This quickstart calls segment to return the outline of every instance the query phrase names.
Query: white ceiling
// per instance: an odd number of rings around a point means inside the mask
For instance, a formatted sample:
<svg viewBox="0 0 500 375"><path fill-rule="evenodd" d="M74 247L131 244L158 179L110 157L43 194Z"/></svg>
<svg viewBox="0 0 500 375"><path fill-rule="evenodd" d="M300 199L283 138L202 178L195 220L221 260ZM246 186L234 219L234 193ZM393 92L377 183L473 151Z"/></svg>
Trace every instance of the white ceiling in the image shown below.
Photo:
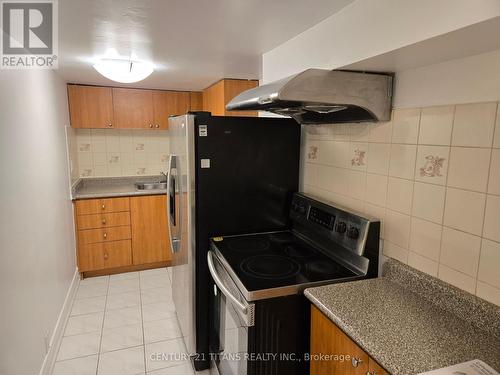
<svg viewBox="0 0 500 375"><path fill-rule="evenodd" d="M105 55L111 47L121 56L151 61L156 65L156 71L144 81L128 86L185 90L201 90L221 78L260 78L261 55L309 28L343 8L355 0L149 0L59 0L59 72L67 82L110 85L118 85L97 74L92 67L93 61Z"/></svg>
<svg viewBox="0 0 500 375"><path fill-rule="evenodd" d="M110 48L115 49L119 55L127 58L131 55L140 60L153 61L157 70L144 81L128 86L185 90L201 90L221 78L260 78L261 55L321 21L355 0L143 0L59 0L59 72L67 82L118 85L97 74L92 67L93 61L105 55Z"/></svg>

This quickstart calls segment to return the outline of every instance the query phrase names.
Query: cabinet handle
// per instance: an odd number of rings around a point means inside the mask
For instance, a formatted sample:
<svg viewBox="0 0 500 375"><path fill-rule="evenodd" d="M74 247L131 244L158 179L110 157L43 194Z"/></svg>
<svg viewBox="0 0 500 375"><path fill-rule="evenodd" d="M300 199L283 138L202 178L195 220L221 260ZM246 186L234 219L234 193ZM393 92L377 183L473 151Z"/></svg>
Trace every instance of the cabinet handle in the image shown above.
<svg viewBox="0 0 500 375"><path fill-rule="evenodd" d="M149 124L149 128L153 128L153 125L151 124Z"/></svg>
<svg viewBox="0 0 500 375"><path fill-rule="evenodd" d="M105 204L101 204L103 205L101 207L103 211L105 208Z"/></svg>
<svg viewBox="0 0 500 375"><path fill-rule="evenodd" d="M108 127L112 127L112 123L108 123L107 125Z"/></svg>
<svg viewBox="0 0 500 375"><path fill-rule="evenodd" d="M155 128L159 128L159 127L158 123L156 126L155 124Z"/></svg>
<svg viewBox="0 0 500 375"><path fill-rule="evenodd" d="M106 223L106 219L102 219L102 224L105 225Z"/></svg>
<svg viewBox="0 0 500 375"><path fill-rule="evenodd" d="M107 253L104 253L104 259L107 260L109 256L108 255Z"/></svg>
<svg viewBox="0 0 500 375"><path fill-rule="evenodd" d="M107 237L107 233L104 233L103 236L105 240Z"/></svg>
<svg viewBox="0 0 500 375"><path fill-rule="evenodd" d="M351 363L354 368L359 367L357 366L363 362L361 359L360 359L353 357L351 361Z"/></svg>
<svg viewBox="0 0 500 375"><path fill-rule="evenodd" d="M377 375L379 374L375 371L371 372L367 372L366 375Z"/></svg>

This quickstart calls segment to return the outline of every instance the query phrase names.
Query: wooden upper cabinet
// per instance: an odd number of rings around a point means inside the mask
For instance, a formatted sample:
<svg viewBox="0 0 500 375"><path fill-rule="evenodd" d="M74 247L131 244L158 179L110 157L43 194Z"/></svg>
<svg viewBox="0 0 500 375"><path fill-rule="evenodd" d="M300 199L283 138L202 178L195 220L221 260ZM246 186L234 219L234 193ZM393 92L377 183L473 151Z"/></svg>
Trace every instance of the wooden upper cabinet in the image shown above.
<svg viewBox="0 0 500 375"><path fill-rule="evenodd" d="M228 103L235 97L244 91L258 86L258 81L254 80L224 80L225 100L224 108L227 103ZM225 111L225 116L243 116L256 117L259 113L256 111Z"/></svg>
<svg viewBox="0 0 500 375"><path fill-rule="evenodd" d="M190 92L190 111L203 111L203 93L201 92Z"/></svg>
<svg viewBox="0 0 500 375"><path fill-rule="evenodd" d="M145 129L154 128L154 119L153 96L152 90L117 88L112 88L113 96L114 118L116 128L136 128Z"/></svg>
<svg viewBox="0 0 500 375"><path fill-rule="evenodd" d="M226 112L225 107L224 84L224 80L222 80L209 87L203 91L203 110L206 111L211 112L212 115L217 116L224 116Z"/></svg>
<svg viewBox="0 0 500 375"><path fill-rule="evenodd" d="M165 91L155 90L152 93L154 113L154 127L157 129L168 129L168 118L173 115L182 115L186 113L190 110L190 92Z"/></svg>
<svg viewBox="0 0 500 375"><path fill-rule="evenodd" d="M108 87L102 87L75 85L68 85L68 96L71 122L71 126L75 128L105 128L114 127L113 114L113 102L112 89Z"/></svg>
<svg viewBox="0 0 500 375"><path fill-rule="evenodd" d="M257 116L257 111L227 111L225 107L233 98L242 92L258 86L258 81L254 80L223 79L204 90L203 95L203 110L211 112L212 115L223 116Z"/></svg>
<svg viewBox="0 0 500 375"><path fill-rule="evenodd" d="M151 196L130 197L131 222L132 232L132 242L133 264L138 265L171 260L171 253L167 227L166 195L155 195Z"/></svg>

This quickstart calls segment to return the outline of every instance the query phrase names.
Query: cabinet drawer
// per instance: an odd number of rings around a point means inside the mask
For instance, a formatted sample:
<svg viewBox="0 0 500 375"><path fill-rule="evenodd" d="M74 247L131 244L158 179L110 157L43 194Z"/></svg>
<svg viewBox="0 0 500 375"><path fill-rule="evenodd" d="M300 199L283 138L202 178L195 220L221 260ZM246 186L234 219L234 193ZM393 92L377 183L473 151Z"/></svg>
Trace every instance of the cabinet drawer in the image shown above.
<svg viewBox="0 0 500 375"><path fill-rule="evenodd" d="M108 198L100 199L78 200L75 202L76 214L78 215L93 214L115 212L121 212L130 210L129 200L128 196L123 198Z"/></svg>
<svg viewBox="0 0 500 375"><path fill-rule="evenodd" d="M82 230L78 231L78 241L79 245L82 245L94 243L115 241L122 240L131 239L131 226L119 226L115 227L100 229L96 229Z"/></svg>
<svg viewBox="0 0 500 375"><path fill-rule="evenodd" d="M126 226L130 225L130 212L118 212L116 213L99 214L83 215L79 215L76 217L77 225L77 229L80 230L102 228L112 227L119 226Z"/></svg>
<svg viewBox="0 0 500 375"><path fill-rule="evenodd" d="M79 247L78 257L79 271L82 272L127 266L132 264L131 240L126 240L124 241L116 241L103 243L99 243L83 245Z"/></svg>

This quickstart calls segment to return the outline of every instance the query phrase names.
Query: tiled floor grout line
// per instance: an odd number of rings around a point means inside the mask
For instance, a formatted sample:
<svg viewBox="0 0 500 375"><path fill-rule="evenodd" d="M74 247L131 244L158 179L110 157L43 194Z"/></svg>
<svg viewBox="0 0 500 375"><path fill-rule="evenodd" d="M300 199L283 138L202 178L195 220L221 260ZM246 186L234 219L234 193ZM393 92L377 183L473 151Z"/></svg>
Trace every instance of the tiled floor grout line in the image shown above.
<svg viewBox="0 0 500 375"><path fill-rule="evenodd" d="M101 354L101 350L103 335L104 325L106 318L107 304L107 300L109 292L111 278L108 275L107 284L107 292L105 296L104 308L102 324L101 323L100 339L97 356L96 375L98 375L99 369L99 365Z"/></svg>
<svg viewBox="0 0 500 375"><path fill-rule="evenodd" d="M144 322L143 308L142 299L141 278L141 276L139 272L139 298L141 314L142 338L143 336L143 350L144 370L144 374L146 374L147 367L146 366L146 349L145 351L146 343L145 337Z"/></svg>

